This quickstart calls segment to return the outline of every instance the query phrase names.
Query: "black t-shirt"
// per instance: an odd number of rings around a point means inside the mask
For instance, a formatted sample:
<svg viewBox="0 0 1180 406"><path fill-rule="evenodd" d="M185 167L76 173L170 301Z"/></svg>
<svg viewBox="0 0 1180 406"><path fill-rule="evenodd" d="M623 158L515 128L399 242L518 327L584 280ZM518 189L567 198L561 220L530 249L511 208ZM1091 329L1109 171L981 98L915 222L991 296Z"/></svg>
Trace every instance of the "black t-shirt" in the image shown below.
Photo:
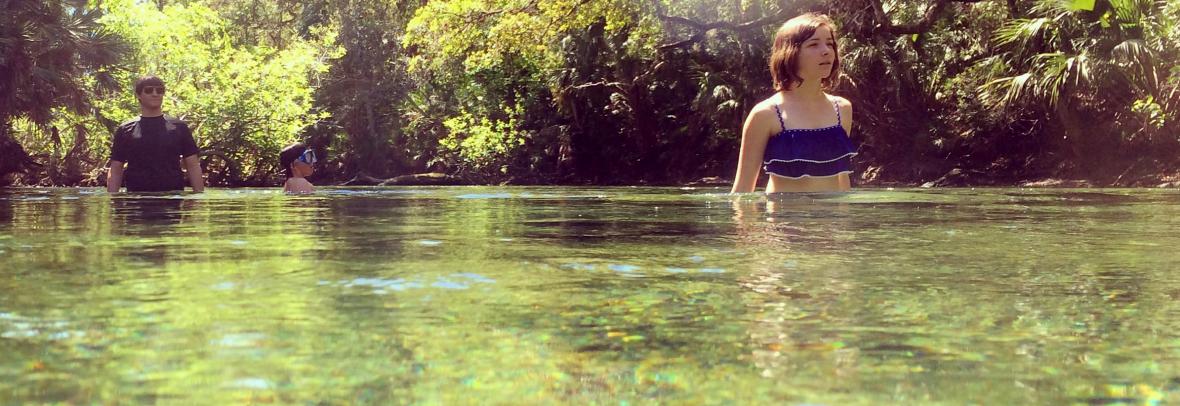
<svg viewBox="0 0 1180 406"><path fill-rule="evenodd" d="M198 154L199 150L186 123L176 118L158 116L140 118L121 125L115 132L111 150L111 160L125 162L127 166L124 175L125 185L128 191L168 191L183 190L185 183L180 167L180 158Z"/></svg>

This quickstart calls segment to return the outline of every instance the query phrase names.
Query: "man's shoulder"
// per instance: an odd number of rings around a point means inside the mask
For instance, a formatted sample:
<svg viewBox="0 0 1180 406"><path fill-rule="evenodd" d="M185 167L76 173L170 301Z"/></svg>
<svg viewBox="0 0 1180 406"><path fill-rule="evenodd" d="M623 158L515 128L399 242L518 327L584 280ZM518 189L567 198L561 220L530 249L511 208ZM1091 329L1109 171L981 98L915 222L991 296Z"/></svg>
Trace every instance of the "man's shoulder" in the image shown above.
<svg viewBox="0 0 1180 406"><path fill-rule="evenodd" d="M164 115L165 124L169 130L178 129L190 130L189 129L187 122L182 119L172 116L168 115Z"/></svg>
<svg viewBox="0 0 1180 406"><path fill-rule="evenodd" d="M188 125L184 120L174 116L168 115L163 115L162 117L164 121L168 124L175 125Z"/></svg>
<svg viewBox="0 0 1180 406"><path fill-rule="evenodd" d="M138 123L140 119L139 117L136 117L131 119L127 120L120 124L117 128L121 129L124 128L128 128L132 127Z"/></svg>
<svg viewBox="0 0 1180 406"><path fill-rule="evenodd" d="M137 117L126 121L118 125L115 130L115 135L133 133L139 121L139 117Z"/></svg>
<svg viewBox="0 0 1180 406"><path fill-rule="evenodd" d="M166 115L161 116L167 124L180 125L187 126L187 122L182 119L178 118L174 116ZM124 122L119 125L119 128L128 127L132 127L140 121L142 117L135 117Z"/></svg>

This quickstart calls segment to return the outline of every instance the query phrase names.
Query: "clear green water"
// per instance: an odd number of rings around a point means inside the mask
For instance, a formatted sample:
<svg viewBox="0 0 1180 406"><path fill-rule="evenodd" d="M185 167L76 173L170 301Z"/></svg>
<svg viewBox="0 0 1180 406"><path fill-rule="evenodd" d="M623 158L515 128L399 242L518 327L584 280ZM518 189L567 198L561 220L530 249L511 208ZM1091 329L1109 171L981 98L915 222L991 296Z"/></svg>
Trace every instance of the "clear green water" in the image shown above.
<svg viewBox="0 0 1180 406"><path fill-rule="evenodd" d="M274 190L216 190L197 196L111 197L95 189L0 189L0 404L70 403L75 404L654 404L1176 404L1180 397L1180 192L1151 190L864 190L842 195L732 198L712 189L636 188L461 188L329 189L310 197L287 197Z"/></svg>

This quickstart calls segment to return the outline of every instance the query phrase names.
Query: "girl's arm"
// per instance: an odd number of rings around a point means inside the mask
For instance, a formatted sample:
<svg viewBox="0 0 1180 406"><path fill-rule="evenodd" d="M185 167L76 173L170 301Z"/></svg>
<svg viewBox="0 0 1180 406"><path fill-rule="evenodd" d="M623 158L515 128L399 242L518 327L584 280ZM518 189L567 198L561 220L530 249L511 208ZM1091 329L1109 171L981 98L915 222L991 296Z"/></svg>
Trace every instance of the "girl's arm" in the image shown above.
<svg viewBox="0 0 1180 406"><path fill-rule="evenodd" d="M839 97L837 102L839 106L842 119L841 123L844 128L845 133L851 136L851 132L853 119L853 109L851 103L847 100Z"/></svg>
<svg viewBox="0 0 1180 406"><path fill-rule="evenodd" d="M847 135L851 136L853 114L852 104L847 100L839 97L838 102L842 119L841 123ZM848 174L841 174L838 179L840 184L839 186L842 191L851 191L851 182Z"/></svg>
<svg viewBox="0 0 1180 406"><path fill-rule="evenodd" d="M768 125L768 123L777 123L774 111L759 105L753 109L747 118L744 125L738 165L731 193L746 193L754 191L761 170L762 160L767 142L772 129Z"/></svg>

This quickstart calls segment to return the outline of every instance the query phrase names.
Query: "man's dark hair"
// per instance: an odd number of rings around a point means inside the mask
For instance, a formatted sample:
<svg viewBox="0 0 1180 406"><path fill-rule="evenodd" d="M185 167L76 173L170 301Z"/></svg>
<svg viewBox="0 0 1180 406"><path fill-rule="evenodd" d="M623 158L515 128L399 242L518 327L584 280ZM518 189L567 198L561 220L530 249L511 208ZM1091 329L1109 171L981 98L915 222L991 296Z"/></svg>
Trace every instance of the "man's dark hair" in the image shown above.
<svg viewBox="0 0 1180 406"><path fill-rule="evenodd" d="M292 177L291 165L304 153L308 146L301 142L296 142L282 149L279 156L280 164L288 178Z"/></svg>
<svg viewBox="0 0 1180 406"><path fill-rule="evenodd" d="M134 86L135 93L138 94L142 93L144 87L150 86L165 87L164 83L159 77L152 75L148 75L139 78L135 81Z"/></svg>

